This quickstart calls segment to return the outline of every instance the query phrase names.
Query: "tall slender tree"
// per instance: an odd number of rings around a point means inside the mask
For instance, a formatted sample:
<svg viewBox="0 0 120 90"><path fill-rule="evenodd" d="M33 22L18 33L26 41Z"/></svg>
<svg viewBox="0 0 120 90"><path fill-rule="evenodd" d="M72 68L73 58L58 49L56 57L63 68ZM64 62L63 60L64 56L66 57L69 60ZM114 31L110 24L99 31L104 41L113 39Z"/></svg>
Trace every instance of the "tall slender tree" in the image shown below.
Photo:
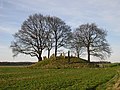
<svg viewBox="0 0 120 90"><path fill-rule="evenodd" d="M70 36L67 41L66 44L66 48L69 49L71 49L69 50L75 53L75 56L76 54L78 58L79 58L81 54L82 54L84 49L82 48L85 46L83 46L81 41L79 37L79 31L78 33L75 29L73 32L71 32Z"/></svg>
<svg viewBox="0 0 120 90"><path fill-rule="evenodd" d="M48 59L50 56L50 51L52 50L53 46L54 40L52 36L51 31L48 31L46 32L47 36L46 48L48 52Z"/></svg>
<svg viewBox="0 0 120 90"><path fill-rule="evenodd" d="M64 21L57 17L53 17L49 16L47 18L48 20L50 29L51 29L54 40L55 54L55 58L57 56L57 52L58 48L63 47L64 46L66 41L69 36L69 34L71 31L70 27L67 25L66 24Z"/></svg>
<svg viewBox="0 0 120 90"><path fill-rule="evenodd" d="M72 42L69 44L71 45L71 49L75 51L77 55L78 59L83 52L83 47L84 47L79 37L79 33L76 31L75 30L72 34L72 40L71 38Z"/></svg>

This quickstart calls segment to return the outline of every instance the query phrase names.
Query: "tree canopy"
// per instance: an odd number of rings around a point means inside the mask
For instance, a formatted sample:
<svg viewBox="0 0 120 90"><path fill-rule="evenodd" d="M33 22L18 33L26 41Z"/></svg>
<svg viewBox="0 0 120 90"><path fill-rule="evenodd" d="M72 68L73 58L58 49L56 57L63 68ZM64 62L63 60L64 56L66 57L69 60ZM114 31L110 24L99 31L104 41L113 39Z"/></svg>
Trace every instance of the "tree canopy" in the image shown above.
<svg viewBox="0 0 120 90"><path fill-rule="evenodd" d="M37 57L38 61L41 61L42 59L42 54L43 50L47 50L48 52L48 57L49 59L51 49L54 49L55 51L55 58L57 55L58 48L63 47L68 47L77 53L77 57L79 58L79 56L84 49L84 51L86 50L88 57L88 62L90 62L90 55L95 56L100 58L103 59L108 56L110 56L111 52L110 46L106 40L107 32L106 30L100 28L99 29L97 25L93 23L89 24L90 23L80 25L80 26L71 32L71 28L61 19L57 17L53 16L44 16L41 14L34 14L27 17L29 18L25 20L21 26L21 29L13 35L14 37L14 41L12 42L10 47L11 47L14 54L14 56L16 56L20 53L22 53L28 55Z"/></svg>
<svg viewBox="0 0 120 90"><path fill-rule="evenodd" d="M51 33L53 37L54 41L55 53L55 58L57 56L57 52L58 48L66 46L65 45L65 43L68 39L70 35L71 31L71 30L70 26L66 25L66 23L64 21L57 17L51 17L49 16L47 17L49 25L49 29L51 30Z"/></svg>
<svg viewBox="0 0 120 90"><path fill-rule="evenodd" d="M78 43L81 43L84 48L86 49L88 56L88 60L90 63L90 55L98 57L102 59L105 59L105 57L110 56L111 52L110 46L107 41L106 39L107 33L107 31L103 29L99 28L98 27L97 25L93 23L91 24L86 23L88 24L83 24L81 25L77 28L76 29L77 35L76 35L79 39L80 42Z"/></svg>
<svg viewBox="0 0 120 90"><path fill-rule="evenodd" d="M64 44L64 43L68 36L71 31L70 27L67 25L66 25L64 21L57 17L48 16L44 16L41 14L33 14L35 15L30 15L28 19L24 21L22 25L20 30L16 33L14 35L15 40L12 42L11 47L14 54L14 56L16 56L20 53L22 53L28 55L35 56L39 59L37 60L40 61L42 60L41 54L42 56L42 52L44 49L48 49L48 56L49 58L50 51L53 47L54 45L55 49L55 56L57 56L57 49L65 45Z"/></svg>

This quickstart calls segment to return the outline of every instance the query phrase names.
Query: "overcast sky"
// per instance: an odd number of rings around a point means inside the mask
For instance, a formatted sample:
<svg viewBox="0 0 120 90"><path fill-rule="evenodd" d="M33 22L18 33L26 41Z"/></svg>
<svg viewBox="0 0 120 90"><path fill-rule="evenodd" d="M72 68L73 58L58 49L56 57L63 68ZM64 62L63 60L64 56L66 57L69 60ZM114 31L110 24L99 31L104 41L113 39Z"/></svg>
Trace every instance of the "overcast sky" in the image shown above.
<svg viewBox="0 0 120 90"><path fill-rule="evenodd" d="M108 34L107 39L110 45L111 45L112 51L113 52L111 56L108 60L112 62L120 62L120 0L0 0L0 61L37 61L37 59L36 58L32 58L24 55L19 55L18 57L14 58L12 56L12 51L10 48L11 41L15 40L14 39L12 35L13 34L19 30L23 21L27 19L29 15L36 13L40 13L44 15L47 15L56 16L62 19L63 20L74 29L75 28L82 24L89 23L96 23L99 27L104 29L108 31Z"/></svg>

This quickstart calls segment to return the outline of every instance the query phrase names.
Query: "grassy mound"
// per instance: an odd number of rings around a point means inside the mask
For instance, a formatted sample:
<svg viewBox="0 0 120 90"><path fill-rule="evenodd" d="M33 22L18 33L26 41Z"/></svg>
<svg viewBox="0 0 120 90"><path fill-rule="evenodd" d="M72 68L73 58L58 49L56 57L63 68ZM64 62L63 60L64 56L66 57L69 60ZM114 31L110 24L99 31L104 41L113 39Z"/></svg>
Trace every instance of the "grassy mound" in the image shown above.
<svg viewBox="0 0 120 90"><path fill-rule="evenodd" d="M68 57L59 57L55 58L54 57L47 59L46 57L46 59L35 64L30 67L33 68L58 68L56 69L65 68L74 68L89 67L98 67L96 66L98 65L89 63L85 60L80 58L75 57L71 57L70 60L70 62L68 62Z"/></svg>

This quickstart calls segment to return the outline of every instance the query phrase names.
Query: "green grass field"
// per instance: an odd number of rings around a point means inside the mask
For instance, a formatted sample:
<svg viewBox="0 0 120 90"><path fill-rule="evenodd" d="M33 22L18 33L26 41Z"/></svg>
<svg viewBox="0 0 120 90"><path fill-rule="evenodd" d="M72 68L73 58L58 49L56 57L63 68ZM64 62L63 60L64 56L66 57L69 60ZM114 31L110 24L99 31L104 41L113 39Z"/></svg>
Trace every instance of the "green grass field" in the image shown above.
<svg viewBox="0 0 120 90"><path fill-rule="evenodd" d="M71 58L70 63L68 63L68 58L61 57L57 57L57 61L56 59L52 57L53 58L47 59L32 65L28 67L20 66L1 66L0 69L0 90L117 90L119 87L120 83L120 65L118 64L104 64L105 67L103 68L98 67L98 65L94 64L87 63L87 61L79 58L74 58L76 57Z"/></svg>
<svg viewBox="0 0 120 90"><path fill-rule="evenodd" d="M117 70L119 70L119 67L115 68L111 67L112 68L89 68L69 69L43 69L37 68L19 67L0 67L0 90L96 90L98 87L98 90L103 90L106 88L107 88L105 84L109 82L111 83L115 83L109 80L112 80L117 74Z"/></svg>

